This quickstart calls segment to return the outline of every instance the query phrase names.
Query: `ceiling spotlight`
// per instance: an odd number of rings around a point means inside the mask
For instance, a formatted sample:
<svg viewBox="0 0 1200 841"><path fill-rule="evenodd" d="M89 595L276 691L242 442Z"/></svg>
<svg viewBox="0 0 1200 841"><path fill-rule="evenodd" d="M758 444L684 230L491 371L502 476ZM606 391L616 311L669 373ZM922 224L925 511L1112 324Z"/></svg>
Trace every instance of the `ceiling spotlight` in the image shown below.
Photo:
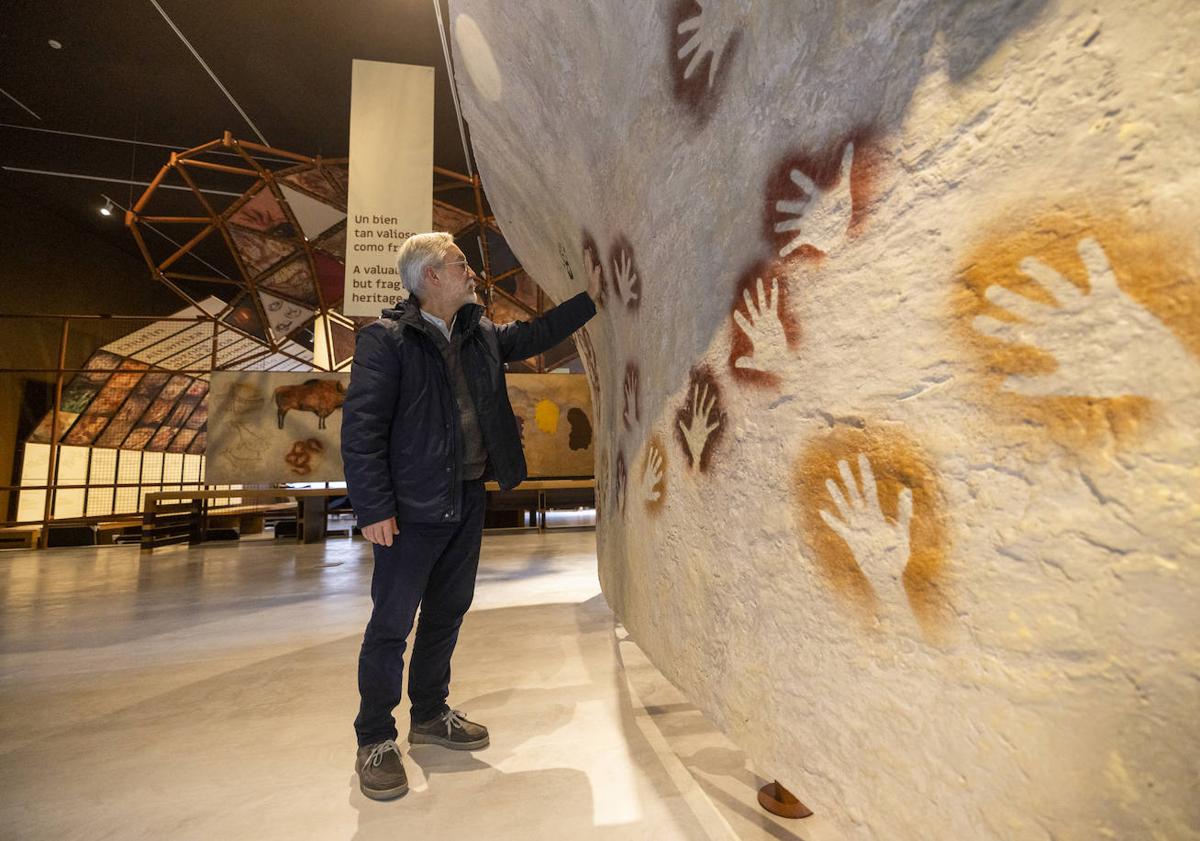
<svg viewBox="0 0 1200 841"><path fill-rule="evenodd" d="M62 43L54 39L49 39L48 43L50 47L56 50L62 49Z"/></svg>
<svg viewBox="0 0 1200 841"><path fill-rule="evenodd" d="M105 205L100 209L100 213L105 216L112 216L114 209L114 204L112 200L105 195Z"/></svg>

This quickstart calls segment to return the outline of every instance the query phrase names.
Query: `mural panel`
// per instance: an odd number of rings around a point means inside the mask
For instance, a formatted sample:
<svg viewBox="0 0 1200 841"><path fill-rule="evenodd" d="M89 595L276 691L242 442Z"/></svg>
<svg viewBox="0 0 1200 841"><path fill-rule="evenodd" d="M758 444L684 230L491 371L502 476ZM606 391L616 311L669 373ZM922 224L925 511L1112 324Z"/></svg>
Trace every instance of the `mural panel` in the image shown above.
<svg viewBox="0 0 1200 841"><path fill-rule="evenodd" d="M520 425L530 479L562 477L590 477L594 475L593 416L588 383L584 375L564 374L508 374L506 378L510 402Z"/></svg>
<svg viewBox="0 0 1200 841"><path fill-rule="evenodd" d="M250 372L214 372L208 407L207 440L199 445L207 448L207 480L215 484L344 481L340 450L342 410L349 374ZM191 453L202 438L199 433L188 447Z"/></svg>

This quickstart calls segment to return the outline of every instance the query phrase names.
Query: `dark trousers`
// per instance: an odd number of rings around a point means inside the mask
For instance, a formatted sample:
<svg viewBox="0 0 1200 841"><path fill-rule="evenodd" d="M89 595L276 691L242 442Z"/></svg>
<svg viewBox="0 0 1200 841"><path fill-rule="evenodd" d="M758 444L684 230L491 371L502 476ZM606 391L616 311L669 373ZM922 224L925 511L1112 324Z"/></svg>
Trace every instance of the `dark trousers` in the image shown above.
<svg viewBox="0 0 1200 841"><path fill-rule="evenodd" d="M373 609L360 651L358 677L361 706L354 725L360 747L398 737L392 710L400 703L406 642L419 606L421 610L410 661L408 687L411 721L426 722L447 710L451 658L463 618L473 599L484 517L485 493L482 480L464 481L461 522L442 525L401 523L390 547L375 545L372 589Z"/></svg>

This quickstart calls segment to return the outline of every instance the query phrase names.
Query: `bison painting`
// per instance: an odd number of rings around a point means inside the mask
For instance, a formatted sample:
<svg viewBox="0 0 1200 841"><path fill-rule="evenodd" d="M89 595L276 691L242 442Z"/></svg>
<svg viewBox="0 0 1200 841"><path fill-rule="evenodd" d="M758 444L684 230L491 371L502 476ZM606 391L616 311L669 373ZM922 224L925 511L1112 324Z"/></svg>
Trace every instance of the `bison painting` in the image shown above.
<svg viewBox="0 0 1200 841"><path fill-rule="evenodd" d="M318 417L318 429L324 429L326 425L326 418L342 407L345 399L346 389L344 382L337 380L325 380L313 378L301 384L280 386L274 390L274 398L277 408L277 417L279 429L283 429L285 417L288 411L293 410L312 412Z"/></svg>

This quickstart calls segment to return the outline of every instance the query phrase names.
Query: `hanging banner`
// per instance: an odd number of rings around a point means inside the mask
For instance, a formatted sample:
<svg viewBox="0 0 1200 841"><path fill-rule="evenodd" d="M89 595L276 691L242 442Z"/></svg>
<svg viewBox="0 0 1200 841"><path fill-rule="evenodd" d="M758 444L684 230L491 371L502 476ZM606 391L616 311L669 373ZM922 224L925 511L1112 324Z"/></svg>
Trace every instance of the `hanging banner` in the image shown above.
<svg viewBox="0 0 1200 841"><path fill-rule="evenodd" d="M434 68L355 59L353 63L350 135L350 171L343 313L347 315L378 316L381 310L405 296L395 262L401 243L413 234L432 230Z"/></svg>

